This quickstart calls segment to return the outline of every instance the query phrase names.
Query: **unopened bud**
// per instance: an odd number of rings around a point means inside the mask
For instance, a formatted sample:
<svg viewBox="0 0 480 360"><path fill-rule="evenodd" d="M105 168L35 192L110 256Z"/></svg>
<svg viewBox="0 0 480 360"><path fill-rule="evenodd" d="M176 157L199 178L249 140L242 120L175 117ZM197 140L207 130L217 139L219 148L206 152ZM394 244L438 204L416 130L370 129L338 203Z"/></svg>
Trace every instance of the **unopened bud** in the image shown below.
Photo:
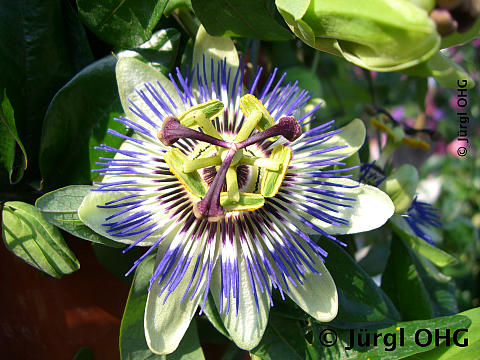
<svg viewBox="0 0 480 360"><path fill-rule="evenodd" d="M458 26L457 21L453 19L449 11L444 9L434 9L430 14L430 18L435 22L438 33L443 37L453 34L457 30Z"/></svg>
<svg viewBox="0 0 480 360"><path fill-rule="evenodd" d="M298 6L302 2L282 0L276 0L277 8L293 32L303 41L314 48L340 56L357 65L370 70L381 71L394 71L404 69L415 65L427 59L435 54L439 48L440 42L440 37L436 30L434 22L430 19L426 10L409 0L310 0L306 6Z"/></svg>

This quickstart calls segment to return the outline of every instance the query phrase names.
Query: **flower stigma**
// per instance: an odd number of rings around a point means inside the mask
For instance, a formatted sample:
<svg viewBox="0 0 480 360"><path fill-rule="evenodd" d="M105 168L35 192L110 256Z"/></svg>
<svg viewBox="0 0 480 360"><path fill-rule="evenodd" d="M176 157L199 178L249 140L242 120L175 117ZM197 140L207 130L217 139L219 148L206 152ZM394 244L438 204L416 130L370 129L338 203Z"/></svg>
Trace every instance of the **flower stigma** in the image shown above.
<svg viewBox="0 0 480 360"><path fill-rule="evenodd" d="M245 120L234 139L229 139L229 134L219 134L212 122L225 107L220 100L211 100L195 106L191 108L177 118L173 116L165 117L157 138L166 146L172 147L166 154L165 159L171 171L186 188L196 201L193 207L193 213L197 219L207 218L209 222L218 222L224 218L226 212L235 210L252 211L264 206L264 197L272 197L278 192L287 171L291 158L291 150L280 144L275 146L268 157L265 153L254 157L254 150L242 151L272 138L272 143L281 136L290 142L296 140L302 133L300 125L293 116L284 116L275 124L272 117L259 100L249 93L240 99L241 109L245 116ZM262 178L260 189L251 189L247 192L239 190L238 168L241 164L256 167ZM173 147L179 139L190 139L210 144L209 151L204 151L194 158L190 159L183 156L178 148ZM215 167L215 174L212 181L208 182L201 175L202 169ZM202 186L189 186L189 182L196 182ZM194 190L209 188L205 193ZM199 127L202 131L194 129ZM179 165L180 160L184 163ZM255 127L258 131L254 132Z"/></svg>

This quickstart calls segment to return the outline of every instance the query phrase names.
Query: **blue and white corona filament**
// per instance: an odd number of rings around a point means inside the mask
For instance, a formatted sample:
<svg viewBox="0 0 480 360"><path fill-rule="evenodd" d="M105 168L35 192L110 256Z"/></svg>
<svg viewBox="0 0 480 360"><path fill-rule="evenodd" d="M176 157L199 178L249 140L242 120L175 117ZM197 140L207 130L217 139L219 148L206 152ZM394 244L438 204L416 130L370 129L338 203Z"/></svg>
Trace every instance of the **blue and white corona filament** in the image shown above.
<svg viewBox="0 0 480 360"><path fill-rule="evenodd" d="M231 336L240 347L249 349L257 345L265 329L274 289L283 297L288 296L319 321L329 321L336 316L338 303L335 285L323 262L327 254L310 236L315 233L338 242L334 235L368 230L382 225L394 211L389 197L377 189L348 179L348 168L338 169L345 157L358 150L365 136L363 124L358 120L343 129L335 129L333 121L302 132L302 127L311 120L318 107L305 114L301 110L311 96L296 83L286 83L275 68L263 87L259 87L262 68L258 70L250 87L245 88L244 67L230 68L225 60L215 61L206 57L185 76L178 71L167 79L148 66L134 59L121 59L117 66L117 77L126 115L116 119L134 132L131 136L109 131L125 140L119 149L104 145L98 149L115 153L114 159L102 156L95 171L104 176L83 203L78 213L85 224L108 238L134 246L147 246L145 254L136 261L131 271L151 253L157 252L156 265L151 279L145 321L147 342L153 351L167 354L175 349L198 306L202 312L210 292ZM133 83L123 84L123 74L136 73L141 75Z"/></svg>

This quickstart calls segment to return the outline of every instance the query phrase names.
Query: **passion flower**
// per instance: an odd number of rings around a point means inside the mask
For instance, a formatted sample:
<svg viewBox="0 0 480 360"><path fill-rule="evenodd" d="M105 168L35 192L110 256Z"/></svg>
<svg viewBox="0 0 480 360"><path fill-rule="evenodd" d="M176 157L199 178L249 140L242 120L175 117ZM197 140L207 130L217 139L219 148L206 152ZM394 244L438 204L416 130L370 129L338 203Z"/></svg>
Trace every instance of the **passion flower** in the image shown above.
<svg viewBox="0 0 480 360"><path fill-rule="evenodd" d="M156 251L157 257L155 269L152 275L145 315L145 331L147 343L153 352L163 354L175 351L197 308L203 309L210 291L226 328L239 348L250 349L258 344L266 327L274 288L283 297L288 296L318 321L330 321L337 315L338 299L335 284L324 264L327 253L309 235L318 234L340 243L333 235L365 231L381 226L393 213L393 205L388 196L376 188L348 179L347 168L337 169L344 159L357 151L364 141L365 129L362 121L356 120L342 129L335 129L333 120L302 133L302 128L318 107L305 114L302 110L310 95L295 83L288 85L275 69L263 87L258 86L262 69L258 70L249 89L244 86L244 66L238 66L238 57L230 39L209 37L201 28L194 49L194 67L185 76L178 70L167 78L150 66L132 58L120 59L116 68L119 90L126 116L116 119L132 130L132 135L109 132L125 140L118 149L103 144L99 149L115 154L114 158L101 157L96 172L104 176L85 199L79 211L80 219L88 226L106 237L129 245L125 251L135 246L147 246L147 251L135 263L132 270L149 254Z"/></svg>

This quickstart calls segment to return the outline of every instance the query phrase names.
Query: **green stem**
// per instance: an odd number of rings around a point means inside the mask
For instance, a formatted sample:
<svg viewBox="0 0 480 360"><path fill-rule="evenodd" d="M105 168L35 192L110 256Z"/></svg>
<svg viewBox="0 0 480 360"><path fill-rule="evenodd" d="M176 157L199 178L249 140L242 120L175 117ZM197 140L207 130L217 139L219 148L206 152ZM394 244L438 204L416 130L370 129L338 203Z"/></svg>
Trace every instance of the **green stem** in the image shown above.
<svg viewBox="0 0 480 360"><path fill-rule="evenodd" d="M320 61L320 51L315 51L314 54L314 56L311 67L311 72L315 74L316 74L317 69Z"/></svg>
<svg viewBox="0 0 480 360"><path fill-rule="evenodd" d="M371 94L372 102L375 106L376 102L377 104L376 97L377 99L376 94L374 83L370 71L362 68L363 73L367 81L370 94Z"/></svg>
<svg viewBox="0 0 480 360"><path fill-rule="evenodd" d="M185 8L180 8L175 10L172 14L178 23L181 25L191 38L195 38L197 31L201 24L199 20L191 14L189 10Z"/></svg>
<svg viewBox="0 0 480 360"><path fill-rule="evenodd" d="M379 158L376 162L376 165L380 167L380 168L384 168L388 161L391 157L396 149L398 148L400 144L398 143L393 142L390 137L389 137L386 144L382 150Z"/></svg>

